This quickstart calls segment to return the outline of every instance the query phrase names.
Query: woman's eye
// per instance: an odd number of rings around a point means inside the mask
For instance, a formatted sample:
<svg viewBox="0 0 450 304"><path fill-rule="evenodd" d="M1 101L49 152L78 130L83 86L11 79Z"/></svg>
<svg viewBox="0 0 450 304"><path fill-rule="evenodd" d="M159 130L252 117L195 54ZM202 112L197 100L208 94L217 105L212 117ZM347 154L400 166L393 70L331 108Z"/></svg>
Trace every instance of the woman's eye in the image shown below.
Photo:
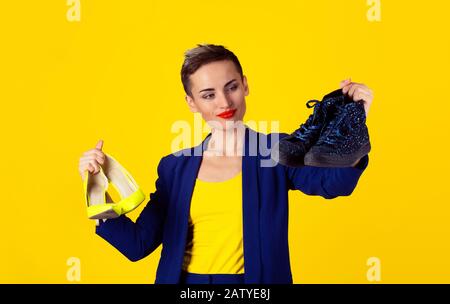
<svg viewBox="0 0 450 304"><path fill-rule="evenodd" d="M234 86L229 87L229 90L234 91L239 87L236 85L232 85Z"/></svg>
<svg viewBox="0 0 450 304"><path fill-rule="evenodd" d="M212 99L214 96L214 94L206 94L208 95L204 95L203 98L206 99Z"/></svg>

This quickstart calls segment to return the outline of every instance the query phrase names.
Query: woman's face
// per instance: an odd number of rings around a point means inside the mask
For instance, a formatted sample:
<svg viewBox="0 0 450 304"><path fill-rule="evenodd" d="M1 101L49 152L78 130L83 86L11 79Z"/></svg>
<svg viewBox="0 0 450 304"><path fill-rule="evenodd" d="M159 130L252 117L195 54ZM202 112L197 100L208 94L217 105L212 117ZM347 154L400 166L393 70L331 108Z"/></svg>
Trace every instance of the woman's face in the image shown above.
<svg viewBox="0 0 450 304"><path fill-rule="evenodd" d="M246 77L242 79L233 62L229 60L223 60L209 63L200 67L195 73L190 76L190 80L192 96L187 95L186 100L192 112L199 112L211 128L220 128L223 130L233 128L236 122L242 122L246 109L245 98L249 92Z"/></svg>

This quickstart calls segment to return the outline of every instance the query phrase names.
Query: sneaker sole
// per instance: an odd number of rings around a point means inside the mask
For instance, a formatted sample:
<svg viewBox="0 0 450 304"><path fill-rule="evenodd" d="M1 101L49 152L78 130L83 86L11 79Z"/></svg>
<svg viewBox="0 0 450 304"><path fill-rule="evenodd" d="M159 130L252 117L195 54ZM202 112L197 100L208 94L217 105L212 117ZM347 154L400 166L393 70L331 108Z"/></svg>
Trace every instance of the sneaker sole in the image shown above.
<svg viewBox="0 0 450 304"><path fill-rule="evenodd" d="M370 141L368 144L363 146L356 152L350 156L346 156L344 157L336 155L316 154L309 152L305 155L304 161L306 166L323 167L352 167L355 162L359 159L366 155L370 152L371 148Z"/></svg>

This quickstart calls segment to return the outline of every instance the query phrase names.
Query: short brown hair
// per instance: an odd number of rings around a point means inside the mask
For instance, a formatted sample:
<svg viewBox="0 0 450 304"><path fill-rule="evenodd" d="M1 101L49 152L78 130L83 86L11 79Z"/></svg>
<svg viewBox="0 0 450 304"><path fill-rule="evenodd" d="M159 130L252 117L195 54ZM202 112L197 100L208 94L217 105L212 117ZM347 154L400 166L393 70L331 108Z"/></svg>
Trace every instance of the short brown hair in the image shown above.
<svg viewBox="0 0 450 304"><path fill-rule="evenodd" d="M200 67L206 64L217 61L225 60L229 60L233 62L242 79L243 77L243 73L241 65L238 59L235 54L223 46L222 45L206 44L198 44L197 47L190 49L184 53L185 57L182 67L181 72L181 78L184 89L187 94L192 97L191 86L189 78L192 74L196 72Z"/></svg>

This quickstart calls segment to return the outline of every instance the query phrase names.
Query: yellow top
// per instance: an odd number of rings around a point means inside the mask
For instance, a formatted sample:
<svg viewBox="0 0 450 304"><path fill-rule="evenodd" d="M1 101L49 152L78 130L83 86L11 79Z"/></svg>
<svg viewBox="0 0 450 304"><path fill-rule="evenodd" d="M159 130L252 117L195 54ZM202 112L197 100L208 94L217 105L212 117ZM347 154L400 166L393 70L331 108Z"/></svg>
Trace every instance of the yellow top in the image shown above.
<svg viewBox="0 0 450 304"><path fill-rule="evenodd" d="M184 257L183 270L193 273L206 274L244 274L243 237L242 194L242 179L241 172L232 178L223 182L207 182L197 179L192 196L190 211L189 228L189 235Z"/></svg>

